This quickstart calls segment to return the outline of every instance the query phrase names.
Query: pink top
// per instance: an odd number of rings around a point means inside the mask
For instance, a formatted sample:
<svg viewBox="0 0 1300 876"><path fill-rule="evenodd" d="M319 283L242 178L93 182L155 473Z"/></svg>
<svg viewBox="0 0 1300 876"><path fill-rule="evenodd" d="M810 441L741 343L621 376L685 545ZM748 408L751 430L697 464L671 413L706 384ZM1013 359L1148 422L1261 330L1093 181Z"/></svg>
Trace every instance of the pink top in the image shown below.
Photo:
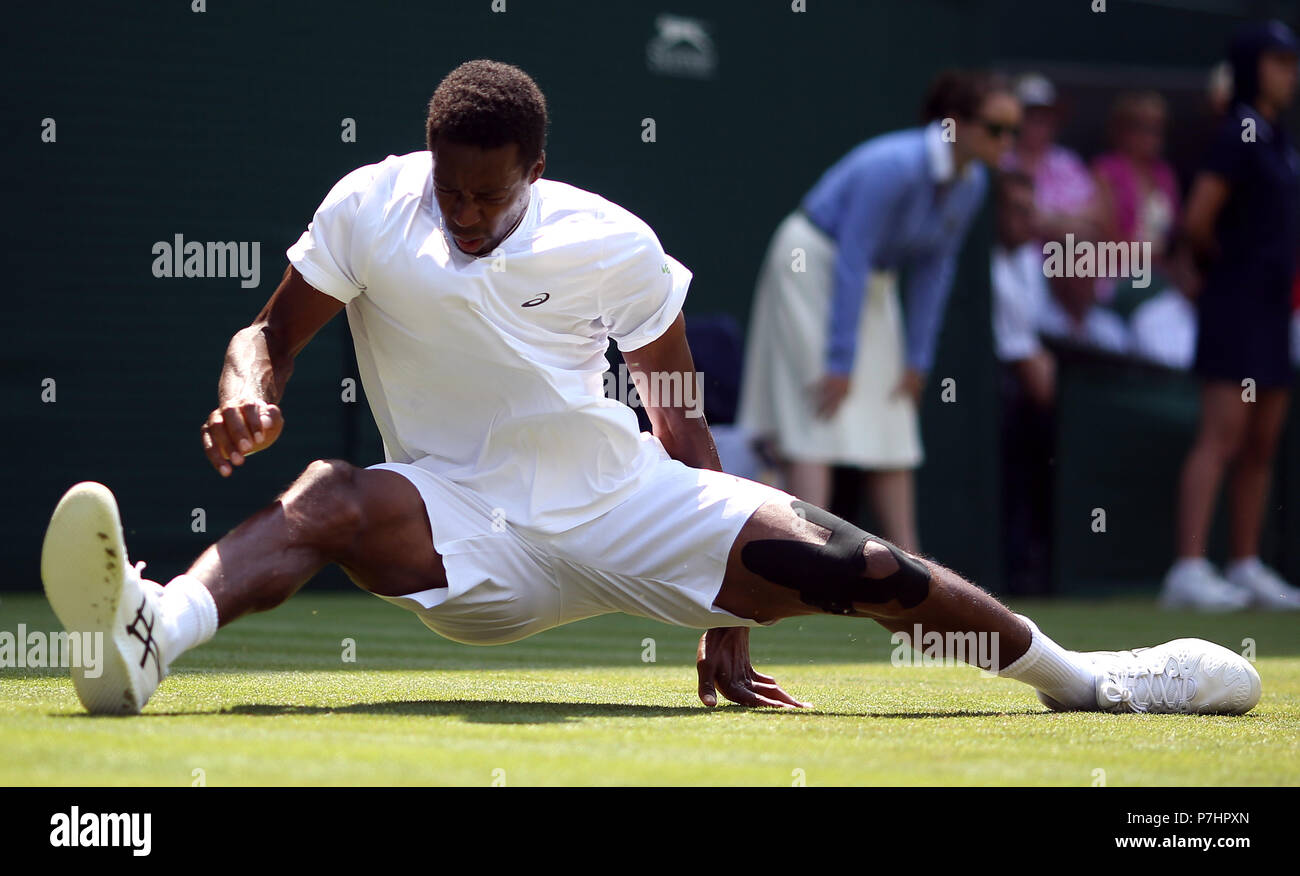
<svg viewBox="0 0 1300 876"><path fill-rule="evenodd" d="M1173 170L1166 162L1158 161L1152 165L1150 173L1151 188L1144 192L1142 180L1135 165L1122 153L1110 152L1097 157L1093 163L1094 172L1108 183L1112 193L1116 234L1120 240L1150 241L1158 248L1162 248L1178 214L1180 204L1178 188Z"/></svg>
<svg viewBox="0 0 1300 876"><path fill-rule="evenodd" d="M1058 144L1050 147L1032 171L1035 187L1035 203L1039 210L1051 214L1076 214L1085 210L1095 193L1095 184L1084 163L1072 150ZM1002 163L1003 169L1030 172L1023 165L1017 153L1013 150L1007 153Z"/></svg>

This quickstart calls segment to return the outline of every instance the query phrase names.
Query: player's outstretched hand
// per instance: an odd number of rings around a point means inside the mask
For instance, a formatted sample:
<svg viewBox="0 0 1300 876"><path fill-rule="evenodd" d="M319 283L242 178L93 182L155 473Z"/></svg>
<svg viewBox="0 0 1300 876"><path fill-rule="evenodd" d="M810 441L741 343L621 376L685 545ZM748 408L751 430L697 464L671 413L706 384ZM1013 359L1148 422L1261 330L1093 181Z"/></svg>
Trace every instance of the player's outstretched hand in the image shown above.
<svg viewBox="0 0 1300 876"><path fill-rule="evenodd" d="M278 405L256 400L231 400L212 412L204 422L201 431L203 449L213 467L225 478L233 472L233 466L242 465L246 457L271 445L278 438L283 426L283 417Z"/></svg>
<svg viewBox="0 0 1300 876"><path fill-rule="evenodd" d="M717 706L717 691L732 702L745 706L767 706L779 708L806 708L812 704L797 701L778 686L773 678L757 672L753 669L749 654L749 631L747 627L711 628L700 639L697 651L698 694L702 702L709 707Z"/></svg>

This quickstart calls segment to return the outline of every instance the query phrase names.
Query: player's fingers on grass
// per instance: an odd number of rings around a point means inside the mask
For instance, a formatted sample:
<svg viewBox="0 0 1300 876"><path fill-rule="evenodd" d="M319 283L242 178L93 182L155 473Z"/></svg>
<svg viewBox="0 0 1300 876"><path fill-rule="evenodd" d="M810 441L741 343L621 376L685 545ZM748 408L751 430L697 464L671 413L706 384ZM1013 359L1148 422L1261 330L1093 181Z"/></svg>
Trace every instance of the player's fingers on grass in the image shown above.
<svg viewBox="0 0 1300 876"><path fill-rule="evenodd" d="M754 689L750 681L745 662L741 662L739 666L742 671L733 674L731 665L724 665L717 668L716 673L717 687L727 699L734 703L748 707L769 706L785 708L785 704L765 696Z"/></svg>
<svg viewBox="0 0 1300 876"><path fill-rule="evenodd" d="M790 708L786 703L766 696L745 686L738 681L723 687L723 693L728 699L737 704L749 707L760 707L764 706L776 708Z"/></svg>
<svg viewBox="0 0 1300 876"><path fill-rule="evenodd" d="M778 700L797 708L807 708L810 704L799 701L792 697L778 686L774 684L761 683L757 683L752 686L754 690L769 698Z"/></svg>
<svg viewBox="0 0 1300 876"><path fill-rule="evenodd" d="M711 674L707 667L696 667L699 674L698 687L698 695L700 699L706 706L713 707L717 705L717 695L715 686L712 679Z"/></svg>
<svg viewBox="0 0 1300 876"><path fill-rule="evenodd" d="M713 683L713 671L708 659L708 648L707 643L709 632L707 631L700 638L697 648L697 660L696 664L698 679L698 696L706 706L713 707L717 705L717 697L715 687Z"/></svg>

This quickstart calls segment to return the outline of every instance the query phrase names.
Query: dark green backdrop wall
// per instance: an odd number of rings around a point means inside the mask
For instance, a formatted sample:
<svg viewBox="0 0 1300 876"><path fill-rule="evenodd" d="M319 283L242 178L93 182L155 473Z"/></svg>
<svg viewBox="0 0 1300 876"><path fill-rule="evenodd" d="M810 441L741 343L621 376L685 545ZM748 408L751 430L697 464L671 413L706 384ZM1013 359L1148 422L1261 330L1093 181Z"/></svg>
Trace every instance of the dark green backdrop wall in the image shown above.
<svg viewBox="0 0 1300 876"><path fill-rule="evenodd" d="M288 427L280 443L225 482L210 471L198 446L198 426L211 408L225 343L258 311L285 267L283 255L335 179L356 166L422 147L423 106L442 74L464 59L489 56L524 66L547 92L553 116L548 175L602 193L646 218L671 252L696 272L687 314L728 311L745 321L759 258L775 225L827 165L864 137L911 123L929 75L949 65L1050 62L1125 68L1202 70L1219 57L1224 34L1245 11L1273 11L1278 3L1117 3L1097 15L1084 0L914 0L868 3L807 0L808 12L792 13L788 0L681 0L627 3L511 0L496 14L490 2L209 2L205 13L180 0L145 4L30 4L3 12L4 209L0 222L8 282L0 417L5 501L0 504L0 589L37 587L40 534L60 493L77 480L100 479L118 492L132 551L165 581L214 538L268 500L314 458L344 456L361 465L380 461L380 446L363 404L343 403L339 383L352 372L345 323L336 320L302 354L284 405ZM997 589L996 415L988 322L985 216L966 249L934 376L958 379L958 403L926 402L923 427L929 458L919 480L925 549ZM235 279L156 279L151 246L178 234L188 240L261 242L261 283L247 290ZM712 79L669 78L647 72L646 49L662 12L693 17L706 23L718 63ZM656 143L641 141L643 118L656 119ZM339 137L344 117L356 120L356 143ZM56 142L41 142L42 119L56 123ZM55 402L41 400L46 378L54 380ZM194 532L195 509L203 509L207 530Z"/></svg>

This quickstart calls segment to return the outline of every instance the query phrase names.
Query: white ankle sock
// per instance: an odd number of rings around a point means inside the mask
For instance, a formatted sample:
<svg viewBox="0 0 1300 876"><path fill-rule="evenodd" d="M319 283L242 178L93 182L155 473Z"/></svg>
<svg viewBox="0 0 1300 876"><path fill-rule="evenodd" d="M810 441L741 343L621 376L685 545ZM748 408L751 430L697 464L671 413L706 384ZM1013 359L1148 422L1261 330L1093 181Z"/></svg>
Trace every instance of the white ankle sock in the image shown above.
<svg viewBox="0 0 1300 876"><path fill-rule="evenodd" d="M1068 707L1079 708L1096 708L1095 676L1090 660L1077 652L1066 650L1042 633L1033 621L1022 615L1016 615L1030 628L1032 635L1030 647L1024 655L999 672L999 676L1011 678L1028 684Z"/></svg>
<svg viewBox="0 0 1300 876"><path fill-rule="evenodd" d="M210 593L202 582L191 576L183 574L173 579L164 588L161 603L167 646L166 662L171 663L182 653L211 639L215 633L218 625L218 615L215 603Z"/></svg>

